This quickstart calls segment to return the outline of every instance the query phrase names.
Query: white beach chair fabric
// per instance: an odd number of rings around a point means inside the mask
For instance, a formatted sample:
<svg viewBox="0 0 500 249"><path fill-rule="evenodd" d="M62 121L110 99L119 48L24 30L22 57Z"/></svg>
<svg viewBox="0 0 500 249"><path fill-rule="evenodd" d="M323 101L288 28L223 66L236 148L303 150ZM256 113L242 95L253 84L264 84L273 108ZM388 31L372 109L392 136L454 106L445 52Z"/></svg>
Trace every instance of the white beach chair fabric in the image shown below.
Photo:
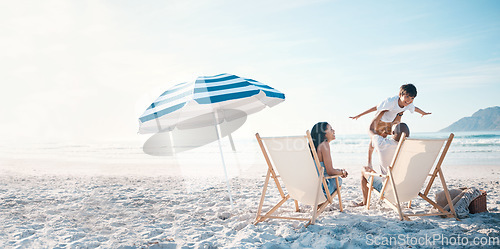
<svg viewBox="0 0 500 249"><path fill-rule="evenodd" d="M282 137L262 138L273 163L292 199L308 205L313 205L316 203L323 203L326 199L322 191L318 191L318 185L319 179L314 162L312 159L312 155L309 149L309 144L305 136L299 137Z"/></svg>
<svg viewBox="0 0 500 249"><path fill-rule="evenodd" d="M448 139L406 139L403 133L388 171L387 175L382 175L364 172L365 175L378 176L384 177L384 183L380 195L380 199L383 200L397 212L398 212L401 220L409 220L409 216L421 216L444 215L448 217L453 217L458 220L441 168L444 159L455 135L451 134ZM402 202L409 202L411 206L411 200L419 196L439 211L435 213L415 214L407 214L402 211ZM428 197L429 192L437 176L439 176L448 204L451 208L448 212ZM372 191L379 192L373 186L373 177L368 184L369 189L366 209L370 208L370 199ZM428 177L430 177L424 192L420 192Z"/></svg>
<svg viewBox="0 0 500 249"><path fill-rule="evenodd" d="M321 167L309 131L307 131L305 136L283 137L265 137L261 138L257 132L256 136L265 159L268 165L268 169L254 225L255 224L270 218L308 221L305 226L310 224L314 224L316 219L333 200L333 196L338 195L340 212L344 211L343 210L340 192L341 187L337 185L336 190L331 196L325 179L337 178L341 176L330 176L325 178L323 174L324 168ZM295 211L299 211L298 202L312 206L311 218L294 217L286 216L273 216L272 214L290 198L294 200L295 204ZM282 199L265 214L261 215L267 189L270 179L273 179ZM282 183L288 191L286 195L281 186ZM326 198L321 186L325 188Z"/></svg>
<svg viewBox="0 0 500 249"><path fill-rule="evenodd" d="M447 140L415 140L407 139L402 145L393 167L392 168L392 174L400 202L407 202L417 197L420 190L428 176L444 143ZM391 184L388 184L384 193L385 198L394 203L396 199L393 193Z"/></svg>

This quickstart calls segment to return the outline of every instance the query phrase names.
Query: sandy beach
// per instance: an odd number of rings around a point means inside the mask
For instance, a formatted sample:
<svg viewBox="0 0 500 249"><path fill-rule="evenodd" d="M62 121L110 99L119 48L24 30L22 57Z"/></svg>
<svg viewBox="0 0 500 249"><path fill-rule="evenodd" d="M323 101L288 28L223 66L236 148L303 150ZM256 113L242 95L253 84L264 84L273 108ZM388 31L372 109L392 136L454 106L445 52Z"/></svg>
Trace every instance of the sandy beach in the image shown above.
<svg viewBox="0 0 500 249"><path fill-rule="evenodd" d="M445 0L437 1L236 0L230 1L177 0L157 1L7 1L0 3L0 80L0 249L41 249L244 248L320 248L500 248L500 14L500 0L468 1ZM372 158L368 153L373 142L369 129L390 128L398 122L407 124L410 130L398 129L413 139L453 139L445 157L439 157L448 189L471 188L474 195L486 190L487 212L472 214L465 218L415 217L410 221L400 221L400 215L372 194L370 210L354 205L364 201L360 184L362 167L370 164L380 173L380 164L389 165L393 142L379 139ZM317 219L315 224L305 227L306 222L272 219L255 224L268 168L258 137L304 136L310 131L317 147L303 147L305 140L274 144L281 148L303 149L298 159L289 154L277 152L286 161L280 164L297 177L289 182L302 183L314 182L315 172L310 168L310 180L290 166L306 167L310 149L317 151L329 174L349 174L343 179L341 190L343 213L336 198ZM419 152L437 149L437 143L421 143L418 150L402 157L416 167L396 168L405 184L417 187L427 173L424 160L434 156ZM274 215L308 217L317 203L301 204L299 213L290 199ZM268 188L261 215L273 208L282 198L273 180ZM419 196L403 212L429 213L433 207ZM433 199L442 188L440 179L436 179L427 198ZM407 201L416 191L398 189L398 194ZM383 137L392 131L375 131ZM286 170L277 173L286 179Z"/></svg>
<svg viewBox="0 0 500 249"><path fill-rule="evenodd" d="M459 166L444 165L444 171L449 188L474 187L487 191L488 213L471 214L469 218L459 221L437 217L415 218L411 221L399 221L397 214L385 205L374 201L370 210L360 207L350 207L352 202L360 200L361 192L359 188L359 166L347 166L350 176L344 180L342 192L344 212L339 212L337 199L314 224L304 229L302 222L273 220L253 225L264 180L265 164L256 164L230 180L235 207L231 210L224 177L204 176L187 177L189 170L179 174L163 169L158 165L110 164L45 161L46 167L38 168L25 160L9 159L2 162L0 180L0 248L349 248L396 247L407 248L484 246L488 248L498 248L500 235L499 171L497 165ZM264 209L277 202L278 194L276 187L270 186ZM426 211L430 206L418 199L413 204L413 211ZM293 212L293 202L289 202L281 212ZM306 216L310 207L301 205L301 213ZM440 190L438 181L434 191Z"/></svg>

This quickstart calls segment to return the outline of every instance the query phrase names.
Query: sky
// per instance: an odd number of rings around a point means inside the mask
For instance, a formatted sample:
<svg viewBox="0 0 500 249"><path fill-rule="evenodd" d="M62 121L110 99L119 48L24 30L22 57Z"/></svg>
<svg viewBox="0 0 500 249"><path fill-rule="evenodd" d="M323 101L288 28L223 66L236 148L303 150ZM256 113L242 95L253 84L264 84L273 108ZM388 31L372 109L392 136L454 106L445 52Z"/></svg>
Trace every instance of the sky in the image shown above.
<svg viewBox="0 0 500 249"><path fill-rule="evenodd" d="M376 105L386 98L397 95L401 84L413 83L419 92L413 104L432 115L424 116L407 113L402 118L414 132L433 132L444 128L463 117L470 116L479 109L500 105L500 1L492 0L474 1L342 1L310 0L242 1L238 0L88 1L21 1L0 2L0 111L0 137L3 142L70 142L138 139L138 118L151 102L172 85L200 76L228 73L260 81L285 93L286 99L283 103L250 116L234 136L251 138L256 131L266 135L301 135L318 121L330 122L338 134L364 134L374 114L369 114L355 121L348 118Z"/></svg>

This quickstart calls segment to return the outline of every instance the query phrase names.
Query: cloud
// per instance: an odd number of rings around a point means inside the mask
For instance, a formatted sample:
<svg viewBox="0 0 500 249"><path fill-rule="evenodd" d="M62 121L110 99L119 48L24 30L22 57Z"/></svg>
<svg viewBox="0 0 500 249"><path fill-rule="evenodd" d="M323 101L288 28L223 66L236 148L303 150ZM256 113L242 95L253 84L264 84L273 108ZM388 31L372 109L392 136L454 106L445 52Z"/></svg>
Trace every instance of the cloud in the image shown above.
<svg viewBox="0 0 500 249"><path fill-rule="evenodd" d="M381 48L370 51L367 53L372 56L391 56L413 54L418 53L433 52L437 51L448 50L457 46L461 44L462 42L458 40L445 40L441 41L424 42L409 44L395 45L388 47Z"/></svg>
<svg viewBox="0 0 500 249"><path fill-rule="evenodd" d="M499 83L500 75L500 64L496 63L488 64L479 64L469 63L465 65L460 65L460 67L453 70L442 71L438 74L433 75L428 75L425 80L426 84L434 86L438 88L448 88L451 86L454 88L482 88L484 89L490 86L500 87Z"/></svg>
<svg viewBox="0 0 500 249"><path fill-rule="evenodd" d="M7 89L1 92L0 106L6 110L0 121L1 136L12 137L12 131L29 131L29 135L49 138L60 135L68 138L108 136L134 136L137 129L137 118L157 95L173 84L189 80L199 75L212 75L225 72L256 79L287 93L287 101L272 110L256 114L255 118L262 117L278 122L281 116L290 119L291 129L310 127L309 123L326 114L320 110L334 106L327 114L337 120L356 113L374 104L408 80L437 89L460 88L497 88L500 71L498 59L485 58L481 61L465 58L475 51L463 49L476 47L486 40L473 39L475 34L467 30L451 37L445 32L438 34L433 29L429 29L429 38L421 37L403 45L404 37L412 37L411 30L420 30L421 24L433 19L435 12L424 10L392 13L394 9L386 9L387 16L381 17L380 12L366 6L367 12L355 5L333 3L329 1L223 1L171 0L151 2L122 1L118 2L40 1L6 1L0 10L2 29L0 36L0 67L2 71L2 84ZM306 119L296 121L296 109L304 109ZM392 30L409 31L404 34L394 34ZM494 38L493 32L480 33L485 36ZM342 125L349 129L351 122L347 119ZM432 26L442 32L445 26ZM379 38L380 30L389 32ZM334 8L330 15L326 7ZM406 19L404 24L394 21ZM312 104L317 109L307 109ZM94 126L97 119L101 126ZM373 29L366 24L381 28Z"/></svg>

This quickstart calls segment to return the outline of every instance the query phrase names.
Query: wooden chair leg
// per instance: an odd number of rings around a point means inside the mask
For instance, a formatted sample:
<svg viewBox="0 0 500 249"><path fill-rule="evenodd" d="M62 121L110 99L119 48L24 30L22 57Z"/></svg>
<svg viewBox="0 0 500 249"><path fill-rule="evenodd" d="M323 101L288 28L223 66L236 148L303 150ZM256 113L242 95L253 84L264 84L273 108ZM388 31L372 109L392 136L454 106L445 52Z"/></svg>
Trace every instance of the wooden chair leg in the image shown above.
<svg viewBox="0 0 500 249"><path fill-rule="evenodd" d="M257 212L256 217L254 223L255 224L259 223L260 222L262 209L269 182L270 175L270 171L268 170L264 184L260 201Z"/></svg>
<svg viewBox="0 0 500 249"><path fill-rule="evenodd" d="M343 212L343 208L341 195L340 191L341 193L341 184L340 186L338 178L335 178L335 181L337 189L336 190L339 202L339 206L340 212ZM332 203L333 201L333 196L332 198Z"/></svg>

